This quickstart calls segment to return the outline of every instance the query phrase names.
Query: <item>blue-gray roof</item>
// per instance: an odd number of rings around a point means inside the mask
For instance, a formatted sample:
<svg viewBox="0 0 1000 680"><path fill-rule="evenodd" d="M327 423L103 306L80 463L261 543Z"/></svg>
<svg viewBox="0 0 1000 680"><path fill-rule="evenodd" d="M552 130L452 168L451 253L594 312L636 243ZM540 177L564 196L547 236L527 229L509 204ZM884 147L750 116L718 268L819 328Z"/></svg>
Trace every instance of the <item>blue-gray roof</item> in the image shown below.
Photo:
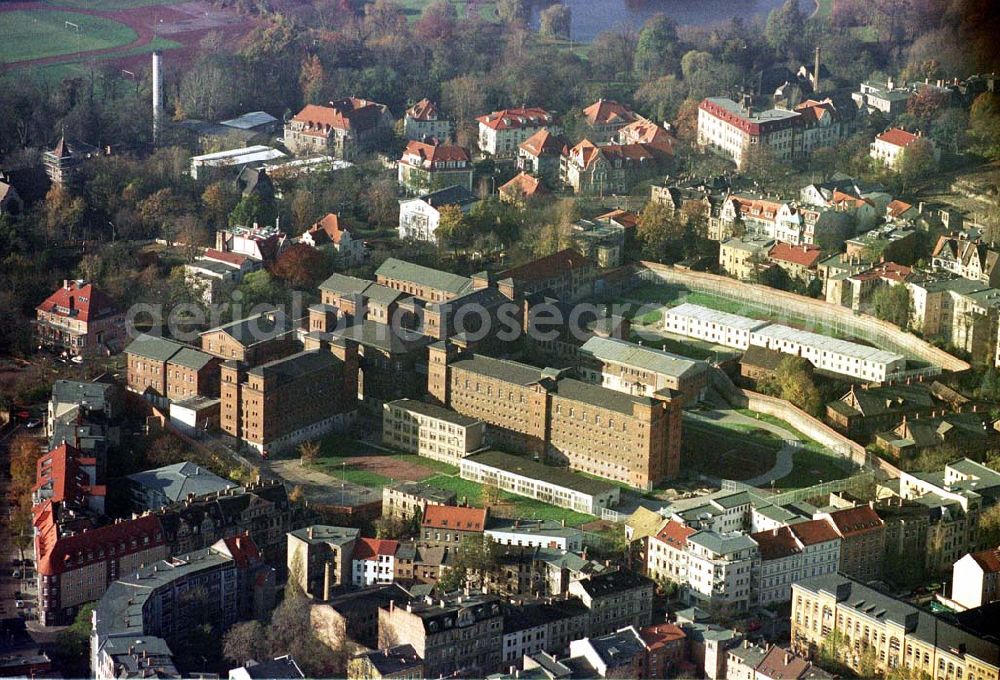
<svg viewBox="0 0 1000 680"><path fill-rule="evenodd" d="M376 276L382 276L390 279L411 282L419 285L457 295L471 290L472 282L470 278L434 269L395 258L387 258L376 271Z"/></svg>
<svg viewBox="0 0 1000 680"><path fill-rule="evenodd" d="M190 494L201 496L236 487L235 483L217 476L203 467L187 462L183 462L133 474L128 476L132 483L161 492L166 496L168 502L176 502L184 499Z"/></svg>

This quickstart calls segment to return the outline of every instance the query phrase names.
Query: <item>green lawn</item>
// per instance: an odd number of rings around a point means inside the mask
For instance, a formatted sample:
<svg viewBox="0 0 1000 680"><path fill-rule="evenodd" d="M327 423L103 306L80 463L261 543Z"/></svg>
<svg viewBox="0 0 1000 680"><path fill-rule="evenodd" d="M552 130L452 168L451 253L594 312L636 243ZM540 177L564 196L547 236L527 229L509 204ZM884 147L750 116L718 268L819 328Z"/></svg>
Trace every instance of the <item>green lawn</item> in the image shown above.
<svg viewBox="0 0 1000 680"><path fill-rule="evenodd" d="M693 359L704 360L713 356L714 352L690 343L678 341L670 338L656 337L657 338L650 337L646 338L634 333L630 339L633 343L638 340L642 340L643 345L666 351Z"/></svg>
<svg viewBox="0 0 1000 680"><path fill-rule="evenodd" d="M399 0L398 3L402 8L409 21L413 22L419 19L422 12L425 7L430 4L430 0ZM479 2L479 16L484 19L492 21L496 21L496 16L494 12L495 6L494 2L487 0L483 0ZM457 15L459 19L466 18L466 11L468 4L467 0L448 0L454 6Z"/></svg>
<svg viewBox="0 0 1000 680"><path fill-rule="evenodd" d="M816 8L813 17L819 19L829 19L832 13L834 0L815 0Z"/></svg>
<svg viewBox="0 0 1000 680"><path fill-rule="evenodd" d="M804 448L795 452L793 470L789 475L775 482L775 488L782 489L791 489L808 487L817 484L821 481L830 481L847 477L852 474L850 463L842 459L832 452L815 450L811 448Z"/></svg>
<svg viewBox="0 0 1000 680"><path fill-rule="evenodd" d="M0 36L5 36L0 42L0 61L15 62L126 45L137 39L137 35L130 27L112 20L71 12L40 10L17 11L0 13ZM80 25L80 31L65 26L67 21Z"/></svg>

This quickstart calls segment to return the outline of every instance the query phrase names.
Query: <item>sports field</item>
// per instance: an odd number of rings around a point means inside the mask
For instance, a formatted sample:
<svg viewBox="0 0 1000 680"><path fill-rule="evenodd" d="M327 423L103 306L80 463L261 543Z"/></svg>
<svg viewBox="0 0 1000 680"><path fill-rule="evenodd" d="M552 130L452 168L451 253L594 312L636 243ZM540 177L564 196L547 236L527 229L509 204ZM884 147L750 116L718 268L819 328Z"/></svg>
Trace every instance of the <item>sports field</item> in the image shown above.
<svg viewBox="0 0 1000 680"><path fill-rule="evenodd" d="M73 12L41 10L15 10L0 13L0 62L15 62L76 53L77 52L113 48L129 44L137 39L137 33L126 25L109 19ZM78 26L78 30L65 22L70 22Z"/></svg>
<svg viewBox="0 0 1000 680"><path fill-rule="evenodd" d="M96 2L93 0L47 0L47 4L55 6L85 9L94 9L102 11L109 11L159 5L179 4L188 0L100 0Z"/></svg>

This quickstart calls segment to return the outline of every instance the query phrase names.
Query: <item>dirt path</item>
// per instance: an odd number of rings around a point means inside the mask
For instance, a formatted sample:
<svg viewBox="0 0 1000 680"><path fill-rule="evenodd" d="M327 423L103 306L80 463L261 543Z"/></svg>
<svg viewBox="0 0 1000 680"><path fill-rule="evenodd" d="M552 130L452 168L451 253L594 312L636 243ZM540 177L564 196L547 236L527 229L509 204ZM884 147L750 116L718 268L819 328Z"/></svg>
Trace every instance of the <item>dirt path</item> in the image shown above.
<svg viewBox="0 0 1000 680"><path fill-rule="evenodd" d="M94 16L118 22L127 25L137 34L137 38L128 44L118 46L31 59L0 64L0 73L26 66L44 65L108 55L124 52L150 44L155 36L154 32L145 21L140 20L140 13L143 19L148 20L148 12L142 12L143 8L137 14L135 10L104 11L54 6L43 2L14 2L0 4L0 12L41 10L67 12Z"/></svg>

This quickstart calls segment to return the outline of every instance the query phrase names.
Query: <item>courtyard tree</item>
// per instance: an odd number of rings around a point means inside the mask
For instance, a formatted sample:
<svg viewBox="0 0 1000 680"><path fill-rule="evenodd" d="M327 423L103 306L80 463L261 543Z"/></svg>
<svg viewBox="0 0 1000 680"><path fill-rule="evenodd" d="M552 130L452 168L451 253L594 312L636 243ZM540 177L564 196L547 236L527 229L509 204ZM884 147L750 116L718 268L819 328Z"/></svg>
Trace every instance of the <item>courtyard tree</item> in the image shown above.
<svg viewBox="0 0 1000 680"><path fill-rule="evenodd" d="M912 304L907 286L899 284L883 286L876 290L872 298L873 309L876 317L894 324L905 331L910 323Z"/></svg>
<svg viewBox="0 0 1000 680"><path fill-rule="evenodd" d="M540 16L540 21L539 32L543 35L550 37L568 39L570 37L571 19L571 10L564 4L560 3L556 3L541 11Z"/></svg>

